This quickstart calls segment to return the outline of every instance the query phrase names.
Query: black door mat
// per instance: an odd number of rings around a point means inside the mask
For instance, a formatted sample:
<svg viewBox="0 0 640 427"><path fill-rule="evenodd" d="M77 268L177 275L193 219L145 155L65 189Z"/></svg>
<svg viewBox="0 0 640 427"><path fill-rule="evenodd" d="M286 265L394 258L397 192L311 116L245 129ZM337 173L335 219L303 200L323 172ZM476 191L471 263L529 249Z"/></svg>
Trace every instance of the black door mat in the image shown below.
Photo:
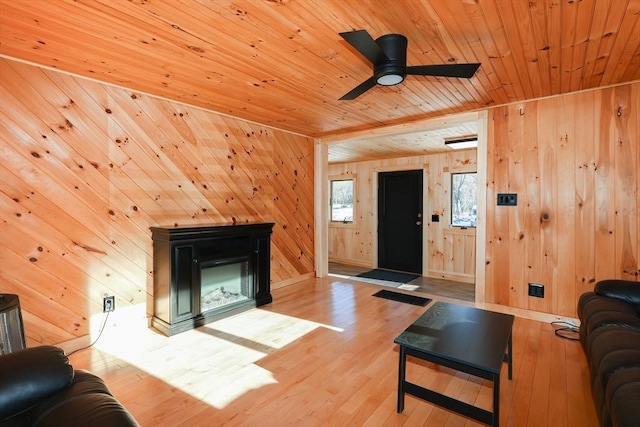
<svg viewBox="0 0 640 427"><path fill-rule="evenodd" d="M397 292L386 290L381 290L372 295L374 296L391 300L410 304L424 307L432 301L431 299L422 297L415 296Z"/></svg>
<svg viewBox="0 0 640 427"><path fill-rule="evenodd" d="M357 275L356 277L368 278L373 279L391 281L405 284L421 276L419 275L410 273L406 273L386 270L379 269L375 269Z"/></svg>

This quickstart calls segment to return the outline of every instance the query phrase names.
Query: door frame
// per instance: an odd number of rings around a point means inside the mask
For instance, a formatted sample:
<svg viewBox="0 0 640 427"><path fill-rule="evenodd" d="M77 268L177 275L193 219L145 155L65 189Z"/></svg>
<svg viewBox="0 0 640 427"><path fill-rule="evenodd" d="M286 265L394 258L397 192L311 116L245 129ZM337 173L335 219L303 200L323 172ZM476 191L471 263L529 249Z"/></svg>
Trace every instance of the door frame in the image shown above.
<svg viewBox="0 0 640 427"><path fill-rule="evenodd" d="M488 147L489 134L492 130L492 125L488 119L488 109L467 113L461 113L392 126L380 129L355 132L314 139L314 187L315 191L314 216L314 253L316 277L326 277L328 273L328 209L325 209L328 203L328 145L347 141L357 138L361 139L365 134L371 137L378 137L409 133L413 130L422 131L432 129L440 129L449 125L476 120L478 125L477 171L478 175L478 183L484 190L478 193L478 221L476 227L476 279L475 296L476 302L485 303L486 281L486 207L487 203L486 194L487 179ZM374 235L372 252L377 265L377 239ZM402 167L378 168L382 170L396 170L409 169ZM426 230L423 230L423 245L426 240ZM422 188L428 188L428 184L424 183ZM423 258L423 272L426 263ZM377 211L377 200L374 207Z"/></svg>
<svg viewBox="0 0 640 427"><path fill-rule="evenodd" d="M444 221L439 222L440 226L444 235L459 227L452 227L452 215L452 175L460 173L474 173L478 174L478 170L477 166L471 165L464 165L462 166L452 166L445 169L442 172L443 181L446 192L449 196L449 202L445 210ZM463 273L453 273L445 271L431 271L434 275L429 277L435 277L441 274L445 274L452 280L469 283L475 283L476 279L477 262L474 263L474 273L471 278ZM468 232L473 234L476 239L476 253L478 248L477 237L477 226L469 227ZM476 206L479 206L479 198L482 190L478 184L476 198Z"/></svg>
<svg viewBox="0 0 640 427"><path fill-rule="evenodd" d="M372 235L372 258L374 268L378 268L378 245L379 241L378 236L378 196L378 182L380 173L389 172L397 172L418 170L422 170L423 179L422 190L422 214L423 218L422 237L422 276L426 271L428 257L426 256L425 245L428 235L428 231L425 225L425 213L428 209L427 200L428 176L428 163L424 163L421 167L414 165L382 166L374 167L373 172L374 176L371 180L372 192L377 197L373 197L372 203L373 223L377 225Z"/></svg>

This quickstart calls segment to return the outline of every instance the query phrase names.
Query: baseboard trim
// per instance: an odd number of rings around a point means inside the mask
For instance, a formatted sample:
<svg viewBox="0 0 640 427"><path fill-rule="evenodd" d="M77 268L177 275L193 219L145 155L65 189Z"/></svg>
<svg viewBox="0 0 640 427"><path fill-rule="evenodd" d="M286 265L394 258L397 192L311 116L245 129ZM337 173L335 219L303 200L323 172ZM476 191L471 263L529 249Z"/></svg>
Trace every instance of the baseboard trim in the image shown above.
<svg viewBox="0 0 640 427"><path fill-rule="evenodd" d="M423 276L425 277L441 279L456 281L466 283L475 283L475 276L473 275L461 273L455 273L443 271L435 270L430 270Z"/></svg>
<svg viewBox="0 0 640 427"><path fill-rule="evenodd" d="M360 267L372 269L374 268L370 263L366 261L349 259L328 257L328 261L331 262Z"/></svg>
<svg viewBox="0 0 640 427"><path fill-rule="evenodd" d="M298 276L287 279L277 282L271 282L271 289L277 289L291 285L305 280L315 278L315 272L311 272Z"/></svg>

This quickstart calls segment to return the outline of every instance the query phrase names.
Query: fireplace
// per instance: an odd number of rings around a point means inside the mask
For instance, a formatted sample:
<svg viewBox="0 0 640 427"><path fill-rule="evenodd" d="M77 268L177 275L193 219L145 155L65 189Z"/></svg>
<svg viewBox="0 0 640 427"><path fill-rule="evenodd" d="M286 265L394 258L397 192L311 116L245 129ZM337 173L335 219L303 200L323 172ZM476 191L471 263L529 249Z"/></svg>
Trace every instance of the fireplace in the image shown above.
<svg viewBox="0 0 640 427"><path fill-rule="evenodd" d="M272 302L270 287L270 239L273 223L164 228L152 227L154 275L153 315L150 325L167 335L172 335L251 308Z"/></svg>
<svg viewBox="0 0 640 427"><path fill-rule="evenodd" d="M204 261L200 265L200 308L203 313L229 305L240 303L244 301L253 300L253 287L250 279L248 266L250 258L247 256L241 257L227 258L218 260Z"/></svg>

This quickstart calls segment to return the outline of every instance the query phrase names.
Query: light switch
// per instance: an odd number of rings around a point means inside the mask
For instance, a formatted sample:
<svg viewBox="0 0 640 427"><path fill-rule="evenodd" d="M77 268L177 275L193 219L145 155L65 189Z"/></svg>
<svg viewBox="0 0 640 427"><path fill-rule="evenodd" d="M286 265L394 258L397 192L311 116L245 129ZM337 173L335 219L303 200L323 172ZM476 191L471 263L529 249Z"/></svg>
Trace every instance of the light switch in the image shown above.
<svg viewBox="0 0 640 427"><path fill-rule="evenodd" d="M498 193L497 198L497 205L502 206L516 206L517 204L517 194L515 193Z"/></svg>

